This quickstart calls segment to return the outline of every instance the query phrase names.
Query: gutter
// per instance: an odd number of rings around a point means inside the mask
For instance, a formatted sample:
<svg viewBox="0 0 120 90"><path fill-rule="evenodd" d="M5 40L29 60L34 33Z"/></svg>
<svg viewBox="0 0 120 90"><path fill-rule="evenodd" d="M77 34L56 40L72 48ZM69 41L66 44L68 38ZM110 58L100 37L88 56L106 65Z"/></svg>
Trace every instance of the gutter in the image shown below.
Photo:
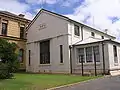
<svg viewBox="0 0 120 90"><path fill-rule="evenodd" d="M85 26L81 26L81 34L82 40L80 41L83 41L83 27Z"/></svg>
<svg viewBox="0 0 120 90"><path fill-rule="evenodd" d="M73 72L73 71L72 68L73 70L72 65L72 47L73 49L72 45L69 46L70 52L70 74L74 73Z"/></svg>

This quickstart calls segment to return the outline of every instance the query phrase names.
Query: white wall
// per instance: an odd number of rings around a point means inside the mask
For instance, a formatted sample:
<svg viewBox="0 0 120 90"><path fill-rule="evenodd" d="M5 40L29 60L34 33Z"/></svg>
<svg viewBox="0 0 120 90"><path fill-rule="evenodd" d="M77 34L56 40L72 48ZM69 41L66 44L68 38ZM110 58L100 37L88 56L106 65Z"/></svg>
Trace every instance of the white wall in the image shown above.
<svg viewBox="0 0 120 90"><path fill-rule="evenodd" d="M104 39L112 38L111 37L104 34L98 32L98 31L90 29L91 28L85 27L83 29L83 38L85 39L90 37L91 36L91 32L94 32L95 34L95 38L103 39L100 37L103 36L104 36Z"/></svg>
<svg viewBox="0 0 120 90"><path fill-rule="evenodd" d="M81 39L82 41L82 34L81 29L81 25L77 24L75 24L79 26L79 28L80 36L76 36L74 33L74 23L70 23L69 21L68 25L68 29L69 37L68 36L69 40L69 45L71 45L75 44L75 43L80 41Z"/></svg>
<svg viewBox="0 0 120 90"><path fill-rule="evenodd" d="M80 36L75 36L74 33L74 23L71 23L57 16L53 16L53 15L47 12L42 12L38 18L35 21L29 29L28 31L27 40L27 52L26 56L27 60L26 67L27 67L27 71L38 72L44 72L61 73L70 73L70 56L69 45L77 43L77 42L82 40L82 33L80 29ZM39 42L42 40L46 40L49 39L50 41L50 64L42 65L40 63L40 51ZM83 40L91 36L91 32L93 32L94 31L89 28L85 27L83 29ZM64 63L62 64L60 64L60 53L59 49L60 49L59 45L63 45L63 57ZM28 66L28 50L31 50L31 66ZM81 67L75 63L77 63L76 59L77 60L75 55L72 56L74 57L73 60L74 60L73 63L75 68L76 68L76 64L78 69L79 68ZM95 31L94 30L95 34L95 38L101 38L102 34ZM41 24L45 24L45 28L40 30L39 31L40 27ZM102 35L106 38L110 38L106 35ZM89 66L89 65L85 67L88 68L92 65ZM100 67L102 65L100 64L97 66ZM75 51L72 53L76 53ZM80 27L82 26L80 25L79 25ZM94 66L90 67L93 68L93 67Z"/></svg>
<svg viewBox="0 0 120 90"><path fill-rule="evenodd" d="M77 44L76 43L81 41L82 39L82 33L83 33L83 39L84 40L90 37L92 37L91 34L91 32L94 32L95 34L94 38L102 39L101 35L102 36L104 36L104 39L113 39L113 38L109 36L99 32L90 28L84 26L83 28L83 32L82 31L81 29L81 25L77 23L69 22L68 24L68 28L69 38L68 36L69 40L69 45L73 44ZM74 24L78 25L79 27L80 32L80 36L76 36L74 33Z"/></svg>
<svg viewBox="0 0 120 90"><path fill-rule="evenodd" d="M105 65L105 69L108 70L109 70L109 60L110 56L109 58L109 52L108 54L109 50L108 45L107 43L104 43L104 55ZM101 48L102 48L102 47L101 46ZM103 52L102 51L102 53L103 53ZM103 56L103 55L102 54L102 56Z"/></svg>
<svg viewBox="0 0 120 90"><path fill-rule="evenodd" d="M93 44L89 44L77 46L75 46L73 54L73 60L72 58L73 62L72 60L73 64L74 73L81 73L81 66L82 68L81 63L79 63L78 59L77 48L82 48L97 46L98 44L99 47L100 61L99 63L98 61L96 65L97 69L97 73L103 73L103 54L102 47L102 43L95 43ZM93 74L95 71L94 72L95 68L94 61L94 56L92 56L93 58L93 62L89 63L85 62L83 65L85 66L83 66L84 72L89 72ZM108 48L107 44L104 44L104 52L105 56L104 54L105 66L105 72L108 73L109 67L109 59L108 55L107 51L108 53ZM86 51L85 53L85 58L86 56ZM86 58L85 59L86 61Z"/></svg>
<svg viewBox="0 0 120 90"><path fill-rule="evenodd" d="M86 48L86 47L97 46L98 44L99 48L100 49L99 52L100 52L100 62L98 62L96 66L97 66L97 70L99 70L101 73L103 69L102 69L102 65L103 65L102 51L101 50L103 50L101 49L101 45L99 43L96 43L96 44L81 45L81 46L77 46L74 48L74 59L73 59L73 62L76 62L74 63L73 68L74 68L74 73L81 73L81 68L82 66L81 66L81 63L79 63L79 61L78 61L78 54L77 54L77 50L78 48ZM90 63L85 63L83 64L84 65L83 68L84 68L84 72L91 72L91 73L94 73L94 70L95 70L95 66L94 66L94 56L93 56L93 62ZM85 57L86 57L86 54L85 54ZM85 61L86 61L86 58L85 58ZM85 51L85 53L87 52Z"/></svg>
<svg viewBox="0 0 120 90"><path fill-rule="evenodd" d="M111 71L110 73L113 75L115 75L120 74L120 69L119 71L120 67L120 45L112 43L108 43L108 47L109 51L108 54L109 52L109 67ZM114 63L114 58L113 45L116 45L117 47L117 51L118 63Z"/></svg>
<svg viewBox="0 0 120 90"><path fill-rule="evenodd" d="M38 47L40 45L36 43L30 43L32 44L27 44L26 57L26 71L31 72L36 72L36 66L38 66L39 62L40 61L36 61L39 59L38 53L39 52L38 49L39 51ZM30 67L29 64L29 50L31 50L30 59L30 63L31 61Z"/></svg>
<svg viewBox="0 0 120 90"><path fill-rule="evenodd" d="M110 69L119 69L120 67L120 46L115 45L117 46L117 53L118 59L118 63L114 63L114 58L113 45L115 44L109 43L108 42L109 54L109 59L110 65Z"/></svg>
<svg viewBox="0 0 120 90"><path fill-rule="evenodd" d="M29 67L27 63L27 71L37 72L52 73L69 73L70 71L69 56L69 52L68 35L68 22L64 20L49 14L43 13L41 13L41 14L29 29L28 31L27 40L28 38L27 44L28 42L27 49L27 62L28 60L28 50L30 49L32 53L31 60L32 65L30 66ZM50 40L50 64L40 64L40 50L39 43L41 40L45 40L48 39ZM63 45L63 58L64 62L62 65L60 62L60 46L58 45ZM46 28L39 30L39 25L43 23L47 24L46 25Z"/></svg>
<svg viewBox="0 0 120 90"><path fill-rule="evenodd" d="M50 64L40 64L40 53L39 55L40 51L39 53L40 48L39 46L39 42L33 43L32 42L29 46L28 44L28 49L26 50L29 50L30 49L32 53L31 58L31 63L32 63L30 67L29 67L27 63L28 71L37 72L41 72L56 73L69 73L70 71L69 57L69 53L68 50L69 52L68 42L66 42L68 38L66 37L68 36L63 36L61 37L50 39ZM60 46L58 45L63 45L63 62L61 65L60 60ZM28 60L28 54L27 56L27 62Z"/></svg>
<svg viewBox="0 0 120 90"><path fill-rule="evenodd" d="M27 38L28 42L32 42L41 40L55 37L60 35L64 35L68 34L68 22L66 20L62 19L59 18L49 14L47 14L43 12L43 13L40 14L40 15L32 25L29 29L28 31ZM46 28L40 30L39 31L40 27L41 24L45 24L46 26Z"/></svg>

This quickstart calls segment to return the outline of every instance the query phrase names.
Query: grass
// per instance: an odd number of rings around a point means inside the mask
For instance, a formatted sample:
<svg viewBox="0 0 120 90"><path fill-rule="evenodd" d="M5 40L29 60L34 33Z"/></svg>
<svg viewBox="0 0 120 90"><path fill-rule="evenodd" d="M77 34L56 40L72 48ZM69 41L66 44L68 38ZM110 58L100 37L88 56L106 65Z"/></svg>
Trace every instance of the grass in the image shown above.
<svg viewBox="0 0 120 90"><path fill-rule="evenodd" d="M0 90L44 90L44 89L58 86L63 85L74 83L83 81L91 79L98 78L98 77L93 76L87 77L89 76L83 76L85 77L80 76L76 75L78 76L72 75L58 75L48 74L50 75L46 74L19 74L17 73L13 79L0 80Z"/></svg>

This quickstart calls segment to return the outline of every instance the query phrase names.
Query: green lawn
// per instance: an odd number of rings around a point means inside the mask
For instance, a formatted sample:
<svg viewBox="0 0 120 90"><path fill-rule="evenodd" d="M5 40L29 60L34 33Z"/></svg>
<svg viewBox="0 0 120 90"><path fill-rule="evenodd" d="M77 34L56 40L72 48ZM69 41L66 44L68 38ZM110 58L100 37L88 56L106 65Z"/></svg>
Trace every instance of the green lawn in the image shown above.
<svg viewBox="0 0 120 90"><path fill-rule="evenodd" d="M98 77L92 76L89 77L85 76L86 77L71 75L58 75L48 74L50 75L46 74L15 74L15 75L14 79L0 80L0 90L44 90L44 89L53 87L62 85L74 83L83 81L95 78L99 78Z"/></svg>

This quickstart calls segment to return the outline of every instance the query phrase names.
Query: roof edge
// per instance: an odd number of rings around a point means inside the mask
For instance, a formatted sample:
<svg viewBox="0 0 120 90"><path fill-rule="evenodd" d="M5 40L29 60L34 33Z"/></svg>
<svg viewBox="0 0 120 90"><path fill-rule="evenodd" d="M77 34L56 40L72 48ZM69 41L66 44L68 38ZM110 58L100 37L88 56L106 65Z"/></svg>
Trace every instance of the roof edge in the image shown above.
<svg viewBox="0 0 120 90"><path fill-rule="evenodd" d="M79 44L75 45L75 44L71 46L75 46L84 45L91 44L104 42L112 42L116 43L120 45L120 42L115 41L110 39L105 39L107 40L93 42L84 44Z"/></svg>
<svg viewBox="0 0 120 90"><path fill-rule="evenodd" d="M0 12L0 15L3 15L4 16L5 15L6 17L9 16L9 19L10 17L15 18L20 20L26 20L26 21L30 22L31 20L27 19L27 18L23 18L18 16L18 15L12 13L7 11L8 13L3 13L3 12ZM8 13L11 13L11 15L9 14ZM13 14L13 15L12 15Z"/></svg>
<svg viewBox="0 0 120 90"><path fill-rule="evenodd" d="M115 39L116 39L116 37L105 33L97 29L92 27L93 26L89 26L85 24L79 22L71 19L70 18L57 13L41 8L43 9L40 9L40 10L36 15L29 25L28 24L28 28L26 30L27 32L30 27L34 22L34 20L36 20L39 15L42 11L44 11L57 15L61 17L63 17L63 18L68 20L82 25L97 31L98 32L102 33L111 37Z"/></svg>

